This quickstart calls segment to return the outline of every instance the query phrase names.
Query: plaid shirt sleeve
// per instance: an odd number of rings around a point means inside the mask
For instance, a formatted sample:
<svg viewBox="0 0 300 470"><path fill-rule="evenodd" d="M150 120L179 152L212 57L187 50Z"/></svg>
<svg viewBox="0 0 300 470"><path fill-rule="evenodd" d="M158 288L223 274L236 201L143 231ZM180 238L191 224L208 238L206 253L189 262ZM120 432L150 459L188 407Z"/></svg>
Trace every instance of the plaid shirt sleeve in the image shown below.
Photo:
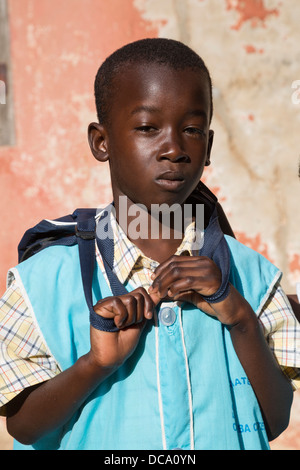
<svg viewBox="0 0 300 470"><path fill-rule="evenodd" d="M300 325L295 316L289 301L280 284L278 283L274 287L270 295L259 316L260 321L263 327L264 333L269 346L282 369L291 382L294 389L300 388Z"/></svg>
<svg viewBox="0 0 300 470"><path fill-rule="evenodd" d="M25 388L32 386L52 378L60 372L59 367L53 357L48 350L40 332L27 306L15 281L14 280L0 301L0 415L5 415L5 405L21 392Z"/></svg>

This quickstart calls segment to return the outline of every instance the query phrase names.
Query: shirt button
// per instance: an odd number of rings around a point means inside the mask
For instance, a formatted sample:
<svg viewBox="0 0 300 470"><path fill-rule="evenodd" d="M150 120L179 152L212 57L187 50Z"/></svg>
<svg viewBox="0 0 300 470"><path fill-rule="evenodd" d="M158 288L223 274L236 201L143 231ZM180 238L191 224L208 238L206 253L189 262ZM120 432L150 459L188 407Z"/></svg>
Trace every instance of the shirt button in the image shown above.
<svg viewBox="0 0 300 470"><path fill-rule="evenodd" d="M176 320L176 314L174 310L172 308L168 307L162 307L159 313L159 319L161 323L165 326L170 326L174 324Z"/></svg>

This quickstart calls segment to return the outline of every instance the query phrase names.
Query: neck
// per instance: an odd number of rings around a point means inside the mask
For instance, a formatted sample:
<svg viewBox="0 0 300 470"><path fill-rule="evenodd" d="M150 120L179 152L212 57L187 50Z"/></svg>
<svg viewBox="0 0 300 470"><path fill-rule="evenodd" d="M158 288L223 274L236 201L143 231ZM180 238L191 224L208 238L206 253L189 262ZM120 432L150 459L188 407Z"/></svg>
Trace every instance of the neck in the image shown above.
<svg viewBox="0 0 300 470"><path fill-rule="evenodd" d="M150 211L143 205L134 204L129 198L123 196L115 199L116 218L120 226L129 239L147 256L157 261L162 262L176 252L177 247L179 246L184 236L184 230L188 221L184 216L181 205L174 205L170 208L166 205L154 208Z"/></svg>

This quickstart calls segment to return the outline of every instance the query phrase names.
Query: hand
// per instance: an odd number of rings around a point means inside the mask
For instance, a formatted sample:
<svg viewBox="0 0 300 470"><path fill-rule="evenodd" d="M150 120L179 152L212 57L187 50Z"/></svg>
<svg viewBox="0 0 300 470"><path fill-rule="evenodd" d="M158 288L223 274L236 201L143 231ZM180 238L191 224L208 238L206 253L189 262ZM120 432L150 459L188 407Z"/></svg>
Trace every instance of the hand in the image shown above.
<svg viewBox="0 0 300 470"><path fill-rule="evenodd" d="M153 283L149 290L149 294L158 298L168 300L183 301L191 303L206 313L216 317L224 324L231 326L235 324L245 317L243 315L247 302L231 284L230 287L230 293L226 299L217 303L209 304L202 296L209 296L215 293L220 287L222 278L221 273L218 267L210 258L198 256L193 257L187 256L172 256L158 267L153 274Z"/></svg>
<svg viewBox="0 0 300 470"><path fill-rule="evenodd" d="M154 302L144 288L140 287L129 293L121 296L112 296L99 301L94 307L96 313L106 318L113 318L116 326L120 329L116 332L104 332L91 327L91 348L89 357L95 366L103 368L114 370L124 363L127 358L133 353L138 343L142 331L147 321L153 318Z"/></svg>
<svg viewBox="0 0 300 470"><path fill-rule="evenodd" d="M214 294L220 287L222 278L220 270L214 262L209 258L200 256L196 257L186 256L178 256L174 255L159 266L152 275L153 283L149 290L151 296L157 295L160 299L167 298L175 300L183 300L191 303L200 308L198 302L203 303L202 295L208 296Z"/></svg>

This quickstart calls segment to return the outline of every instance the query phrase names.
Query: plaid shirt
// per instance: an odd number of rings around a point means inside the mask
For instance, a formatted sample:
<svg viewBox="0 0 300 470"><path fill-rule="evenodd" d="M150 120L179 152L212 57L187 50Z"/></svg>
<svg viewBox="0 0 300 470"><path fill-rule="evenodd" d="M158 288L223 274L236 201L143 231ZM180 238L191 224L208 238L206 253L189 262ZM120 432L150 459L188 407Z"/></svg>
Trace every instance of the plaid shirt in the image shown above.
<svg viewBox="0 0 300 470"><path fill-rule="evenodd" d="M0 302L0 414L5 415L5 405L25 388L50 379L61 372L58 365L48 349L34 317L22 297L20 289L15 280L11 280L11 283ZM290 380L294 388L300 388L300 326L295 317L288 300L279 283L276 284L271 293L259 316L268 343L283 371ZM151 275L154 269L158 266L157 262L145 256L126 236L112 216L112 223L115 253L114 262L114 270L122 283L129 282L134 287L143 286L146 290L151 284ZM193 242L195 235L194 225L190 224L186 229L184 238L176 252L177 255L189 254L193 255ZM96 245L96 258L101 270L105 274L101 256Z"/></svg>

